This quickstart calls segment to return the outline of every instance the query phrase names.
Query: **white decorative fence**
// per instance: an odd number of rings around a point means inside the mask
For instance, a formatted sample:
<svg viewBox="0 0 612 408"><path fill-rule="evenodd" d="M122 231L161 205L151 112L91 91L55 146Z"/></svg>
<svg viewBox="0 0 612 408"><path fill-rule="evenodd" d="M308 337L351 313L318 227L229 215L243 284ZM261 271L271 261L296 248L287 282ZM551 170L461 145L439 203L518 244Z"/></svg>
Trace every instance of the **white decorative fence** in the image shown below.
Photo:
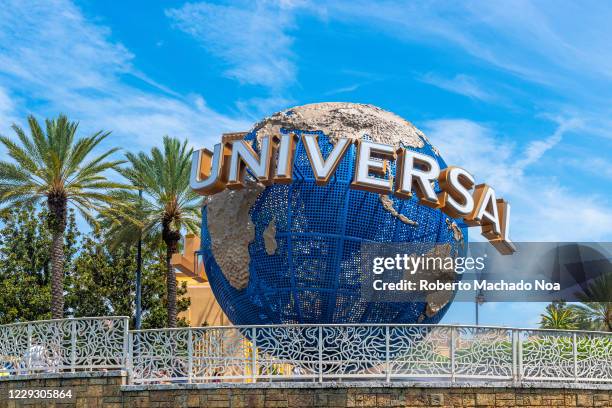
<svg viewBox="0 0 612 408"><path fill-rule="evenodd" d="M51 320L12 324L0 326L0 373L9 375L84 370L119 369L128 366L128 317L96 317L87 318Z"/></svg>
<svg viewBox="0 0 612 408"><path fill-rule="evenodd" d="M425 381L433 379L452 381L505 381L517 384L533 381L591 382L612 383L612 334L599 332L565 331L466 326L390 325L285 325L281 326L250 326L187 328L131 331L132 383L197 382L324 381L342 380Z"/></svg>
<svg viewBox="0 0 612 408"><path fill-rule="evenodd" d="M428 325L311 325L243 326L163 329L128 331L128 317L103 317L43 321L0 326L0 376L84 370L127 369L133 384L160 383L200 383L282 381L311 381L315 382L371 380L390 381L509 382L517 385L532 382L552 381L568 383L604 383L612 386L612 333L466 326Z"/></svg>

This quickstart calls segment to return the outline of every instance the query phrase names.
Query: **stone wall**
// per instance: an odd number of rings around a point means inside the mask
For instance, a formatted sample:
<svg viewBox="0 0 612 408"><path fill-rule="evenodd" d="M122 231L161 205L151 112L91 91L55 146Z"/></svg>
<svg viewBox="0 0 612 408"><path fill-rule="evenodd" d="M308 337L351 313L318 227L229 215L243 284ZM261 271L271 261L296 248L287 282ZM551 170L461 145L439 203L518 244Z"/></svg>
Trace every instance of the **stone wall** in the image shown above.
<svg viewBox="0 0 612 408"><path fill-rule="evenodd" d="M570 388L557 384L534 384L528 387L501 386L497 384L465 384L451 386L447 383L389 384L377 382L318 384L291 383L277 384L264 383L252 384L197 384L130 386L126 385L126 373L118 371L107 372L50 374L25 377L0 377L0 408L11 407L127 407L131 408L144 407L286 407L290 408L307 407L612 407L612 387L593 385L589 386L577 385ZM73 397L64 399L9 399L9 391L24 390L39 390L70 389Z"/></svg>
<svg viewBox="0 0 612 408"><path fill-rule="evenodd" d="M179 389L175 387L159 386L140 387L124 393L124 401L130 406L136 407L163 406L238 408L243 407L286 407L291 408L306 407L541 407L612 407L612 390L594 389L536 388L478 387L465 386L459 387L439 387L428 385L410 386L394 384L390 386L379 383L363 384L347 383L323 386L287 384L282 388L265 384L253 384L249 386L230 386L212 388L208 385L191 387L186 385Z"/></svg>
<svg viewBox="0 0 612 408"><path fill-rule="evenodd" d="M27 407L44 407L55 406L59 407L100 408L118 408L123 406L123 393L120 388L126 384L127 376L124 371L99 371L97 372L83 372L55 374L51 373L23 376L0 377L0 408ZM71 397L57 398L10 398L11 394L15 397L27 390L42 390L46 393L55 391L71 391Z"/></svg>

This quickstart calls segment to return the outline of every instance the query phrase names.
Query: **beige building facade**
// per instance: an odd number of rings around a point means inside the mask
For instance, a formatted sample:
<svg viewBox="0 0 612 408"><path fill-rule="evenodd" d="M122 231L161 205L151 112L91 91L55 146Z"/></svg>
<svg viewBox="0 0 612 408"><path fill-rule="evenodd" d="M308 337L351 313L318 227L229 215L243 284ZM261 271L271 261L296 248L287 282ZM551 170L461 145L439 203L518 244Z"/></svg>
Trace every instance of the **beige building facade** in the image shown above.
<svg viewBox="0 0 612 408"><path fill-rule="evenodd" d="M196 255L196 251L200 249L200 237L194 234L186 234L183 247L183 253L178 253L173 255L171 262L175 269L178 283L187 282L187 295L191 300L191 304L188 310L180 314L180 317L186 318L191 327L210 326L221 326L232 325L229 321L216 300L209 283L203 263Z"/></svg>

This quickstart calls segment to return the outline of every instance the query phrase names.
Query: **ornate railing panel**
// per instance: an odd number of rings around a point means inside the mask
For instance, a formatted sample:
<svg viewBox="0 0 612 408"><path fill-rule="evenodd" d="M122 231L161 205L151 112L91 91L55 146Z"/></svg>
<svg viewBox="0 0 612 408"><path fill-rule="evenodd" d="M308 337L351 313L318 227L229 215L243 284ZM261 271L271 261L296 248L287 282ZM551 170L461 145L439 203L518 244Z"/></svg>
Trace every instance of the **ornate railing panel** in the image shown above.
<svg viewBox="0 0 612 408"><path fill-rule="evenodd" d="M562 380L571 380L575 379L575 369L574 340L572 332L560 332L537 330L521 331L521 350L522 378L533 380L545 380L551 378Z"/></svg>
<svg viewBox="0 0 612 408"><path fill-rule="evenodd" d="M575 378L579 378L583 381L599 381L612 378L612 336L607 334L595 333L591 333L579 335L573 332L574 341L576 345L576 361Z"/></svg>
<svg viewBox="0 0 612 408"><path fill-rule="evenodd" d="M251 345L251 355L255 356L250 372L252 381L262 378L267 379L277 377L283 378L293 377L297 379L312 379L319 374L319 354L323 351L319 347L319 340L322 336L322 328L315 326L279 326L277 327L256 327L248 329L249 339L254 339Z"/></svg>
<svg viewBox="0 0 612 408"><path fill-rule="evenodd" d="M189 376L188 366L189 364L189 338L192 330L172 329L162 331L146 331L138 332L131 337L131 362L133 367L133 371L132 375L136 378L148 378L152 380L161 382L171 380L178 381L187 380Z"/></svg>
<svg viewBox="0 0 612 408"><path fill-rule="evenodd" d="M432 377L451 377L451 360L450 355L452 335L452 328L443 326L389 326L389 378Z"/></svg>
<svg viewBox="0 0 612 408"><path fill-rule="evenodd" d="M58 372L70 370L123 368L127 366L128 350L128 317L102 317L97 318L63 319L11 324L0 326L0 369L9 375L45 372Z"/></svg>
<svg viewBox="0 0 612 408"><path fill-rule="evenodd" d="M502 328L498 329L492 328L464 327L454 328L454 362L455 366L454 375L458 378L506 379L510 381L513 377L513 365L514 353L511 330Z"/></svg>
<svg viewBox="0 0 612 408"><path fill-rule="evenodd" d="M522 338L520 342L521 352L521 375L523 380L544 380L553 379L582 382L612 382L612 335L607 333L585 332L528 330L521 331Z"/></svg>
<svg viewBox="0 0 612 408"><path fill-rule="evenodd" d="M217 380L221 376L227 379L238 379L247 378L249 374L250 349L247 340L240 330L234 327L219 327L208 329L197 329L191 330L192 336L193 363L189 372L192 378L207 378L213 380Z"/></svg>

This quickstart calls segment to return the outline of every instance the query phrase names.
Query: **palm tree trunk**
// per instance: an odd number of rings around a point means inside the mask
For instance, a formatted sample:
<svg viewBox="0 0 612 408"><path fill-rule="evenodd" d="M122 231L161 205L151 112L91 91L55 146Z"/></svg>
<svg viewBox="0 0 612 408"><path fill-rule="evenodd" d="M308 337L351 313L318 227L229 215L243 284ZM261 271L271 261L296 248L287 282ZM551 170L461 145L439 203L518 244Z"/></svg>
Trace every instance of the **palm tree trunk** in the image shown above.
<svg viewBox="0 0 612 408"><path fill-rule="evenodd" d="M171 262L172 255L178 251L178 244L181 238L180 232L172 228L172 217L164 215L162 218L162 239L166 245L166 257L167 279L167 298L168 320L168 327L176 327L177 319L177 285L175 272Z"/></svg>
<svg viewBox="0 0 612 408"><path fill-rule="evenodd" d="M167 244L166 260L167 276L167 298L168 320L168 327L176 327L177 319L177 285L175 272L171 262L172 254L176 251L177 241L169 245Z"/></svg>
<svg viewBox="0 0 612 408"><path fill-rule="evenodd" d="M52 235L51 260L51 310L53 319L59 319L63 318L64 310L64 287L63 283L64 277L64 234L66 226L67 206L67 198L65 193L56 191L49 194L47 198L47 204L50 212L48 222Z"/></svg>
<svg viewBox="0 0 612 408"><path fill-rule="evenodd" d="M64 308L63 282L64 274L64 251L63 232L58 231L54 231L52 235L51 260L51 310L53 319L59 319L63 318Z"/></svg>

